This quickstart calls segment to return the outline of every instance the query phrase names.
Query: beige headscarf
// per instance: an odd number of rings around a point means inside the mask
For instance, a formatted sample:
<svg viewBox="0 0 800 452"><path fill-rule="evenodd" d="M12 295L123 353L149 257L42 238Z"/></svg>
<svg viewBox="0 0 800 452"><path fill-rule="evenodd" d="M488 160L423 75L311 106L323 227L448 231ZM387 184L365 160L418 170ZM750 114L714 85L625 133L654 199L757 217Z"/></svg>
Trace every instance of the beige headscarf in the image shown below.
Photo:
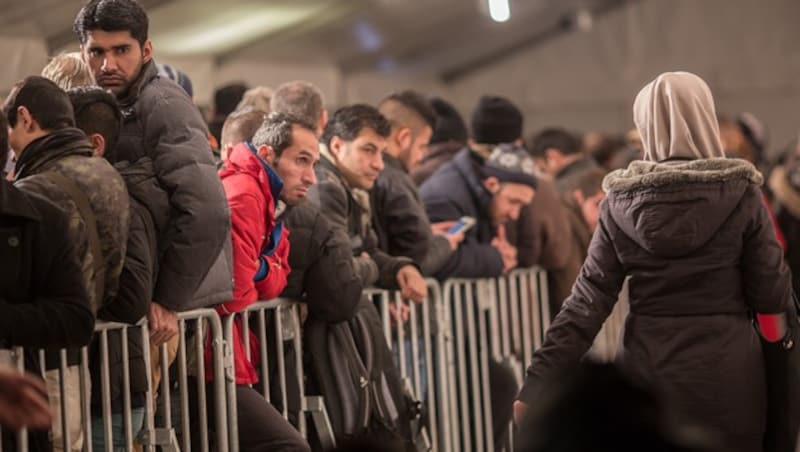
<svg viewBox="0 0 800 452"><path fill-rule="evenodd" d="M644 150L644 160L658 162L673 158L694 159L721 158L725 157L720 141L718 124L712 95L707 85L699 76L686 72L668 72L660 75L641 90L635 100L633 108L634 121L641 136Z"/></svg>

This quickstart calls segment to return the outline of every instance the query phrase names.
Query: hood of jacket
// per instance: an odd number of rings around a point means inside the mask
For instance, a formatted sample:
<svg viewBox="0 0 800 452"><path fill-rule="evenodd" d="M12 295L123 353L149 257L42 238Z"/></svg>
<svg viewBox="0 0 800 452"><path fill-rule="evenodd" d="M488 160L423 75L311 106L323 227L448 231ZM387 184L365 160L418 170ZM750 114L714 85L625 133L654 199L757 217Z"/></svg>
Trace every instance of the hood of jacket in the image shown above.
<svg viewBox="0 0 800 452"><path fill-rule="evenodd" d="M733 159L699 159L688 161L671 161L662 163L635 161L626 169L613 172L604 179L603 187L608 195L606 202L611 217L624 233L645 250L653 254L664 257L678 257L692 253L707 243L733 213L748 187L752 185L760 186L763 182L763 177L752 164L743 160Z"/></svg>

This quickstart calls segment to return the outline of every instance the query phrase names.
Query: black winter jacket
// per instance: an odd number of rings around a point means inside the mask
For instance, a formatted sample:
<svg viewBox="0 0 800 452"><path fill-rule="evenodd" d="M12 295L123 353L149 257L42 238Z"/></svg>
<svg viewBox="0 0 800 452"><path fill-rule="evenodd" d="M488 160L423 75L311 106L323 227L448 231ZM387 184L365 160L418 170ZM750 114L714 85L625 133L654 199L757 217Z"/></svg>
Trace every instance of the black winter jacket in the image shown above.
<svg viewBox="0 0 800 452"><path fill-rule="evenodd" d="M750 319L751 312L784 313L792 299L791 275L785 263L759 189L763 178L752 165L742 160L711 159L677 163L633 162L628 169L610 173L603 185L609 197L601 205L601 217L582 270L570 295L548 331L543 346L534 354L520 398L534 404L543 378L578 362L587 350L613 308L625 278L629 278L630 313L625 324L620 356L621 364L650 387L656 388L675 408L683 421L716 434L726 444L725 451L760 452L765 427L766 393L761 344Z"/></svg>
<svg viewBox="0 0 800 452"><path fill-rule="evenodd" d="M0 273L0 348L20 346L32 349L45 348L81 347L89 343L94 327L94 318L89 307L88 297L74 243L68 232L68 219L63 211L47 200L36 195L24 193L0 179L0 261L3 269Z"/></svg>
<svg viewBox="0 0 800 452"><path fill-rule="evenodd" d="M155 285L153 280L157 274L158 257L158 233L166 227L169 213L168 197L159 187L150 159L145 157L134 164L122 162L115 165L126 184L130 198L131 212L131 223L124 266L119 281L118 295L98 312L98 319L111 322L135 324L147 314ZM143 341L140 328L129 328L128 333L128 342L131 395L140 394L147 390L147 380L143 349ZM121 333L114 330L108 334L111 401L120 404L124 379ZM101 403L100 354L101 350L100 337L96 336L90 350L90 371L92 382L92 404L98 408Z"/></svg>
<svg viewBox="0 0 800 452"><path fill-rule="evenodd" d="M453 252L447 239L440 235L434 235L431 230L431 225L415 184L398 159L384 153L383 160L385 165L370 193L372 221L378 240L380 249L392 256L405 256L417 263L425 276L432 276L447 260Z"/></svg>
<svg viewBox="0 0 800 452"><path fill-rule="evenodd" d="M355 270L354 261L348 238L341 230L334 228L316 206L307 201L298 206L292 207L284 215L286 225L290 232L289 238L290 244L289 263L292 270L288 277L287 285L281 296L307 302L310 317L332 323L336 323L352 319L362 294L363 288L362 282Z"/></svg>

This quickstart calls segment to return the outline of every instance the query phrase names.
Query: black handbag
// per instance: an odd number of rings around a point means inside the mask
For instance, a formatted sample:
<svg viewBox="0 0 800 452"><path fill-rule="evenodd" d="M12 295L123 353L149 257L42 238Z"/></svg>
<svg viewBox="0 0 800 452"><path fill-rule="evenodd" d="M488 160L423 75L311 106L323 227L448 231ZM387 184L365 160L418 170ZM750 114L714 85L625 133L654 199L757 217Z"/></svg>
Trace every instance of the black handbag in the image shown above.
<svg viewBox="0 0 800 452"><path fill-rule="evenodd" d="M787 318L789 329L787 335L781 340L777 342L768 342L760 335L764 359L767 388L767 408L766 431L764 439L764 452L795 452L800 424L800 344L800 324L798 302L797 298L793 296L793 301L787 312Z"/></svg>

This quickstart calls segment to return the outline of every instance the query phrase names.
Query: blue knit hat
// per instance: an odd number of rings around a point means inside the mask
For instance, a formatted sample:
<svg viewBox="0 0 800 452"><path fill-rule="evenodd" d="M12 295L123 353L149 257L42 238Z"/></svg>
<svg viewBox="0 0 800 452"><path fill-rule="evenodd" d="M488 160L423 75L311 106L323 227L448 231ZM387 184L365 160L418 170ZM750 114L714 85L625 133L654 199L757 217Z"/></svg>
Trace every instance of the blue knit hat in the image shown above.
<svg viewBox="0 0 800 452"><path fill-rule="evenodd" d="M188 94L190 98L193 98L193 86L189 77L183 72L172 67L172 66L164 64L157 64L159 76L160 75L175 82Z"/></svg>

